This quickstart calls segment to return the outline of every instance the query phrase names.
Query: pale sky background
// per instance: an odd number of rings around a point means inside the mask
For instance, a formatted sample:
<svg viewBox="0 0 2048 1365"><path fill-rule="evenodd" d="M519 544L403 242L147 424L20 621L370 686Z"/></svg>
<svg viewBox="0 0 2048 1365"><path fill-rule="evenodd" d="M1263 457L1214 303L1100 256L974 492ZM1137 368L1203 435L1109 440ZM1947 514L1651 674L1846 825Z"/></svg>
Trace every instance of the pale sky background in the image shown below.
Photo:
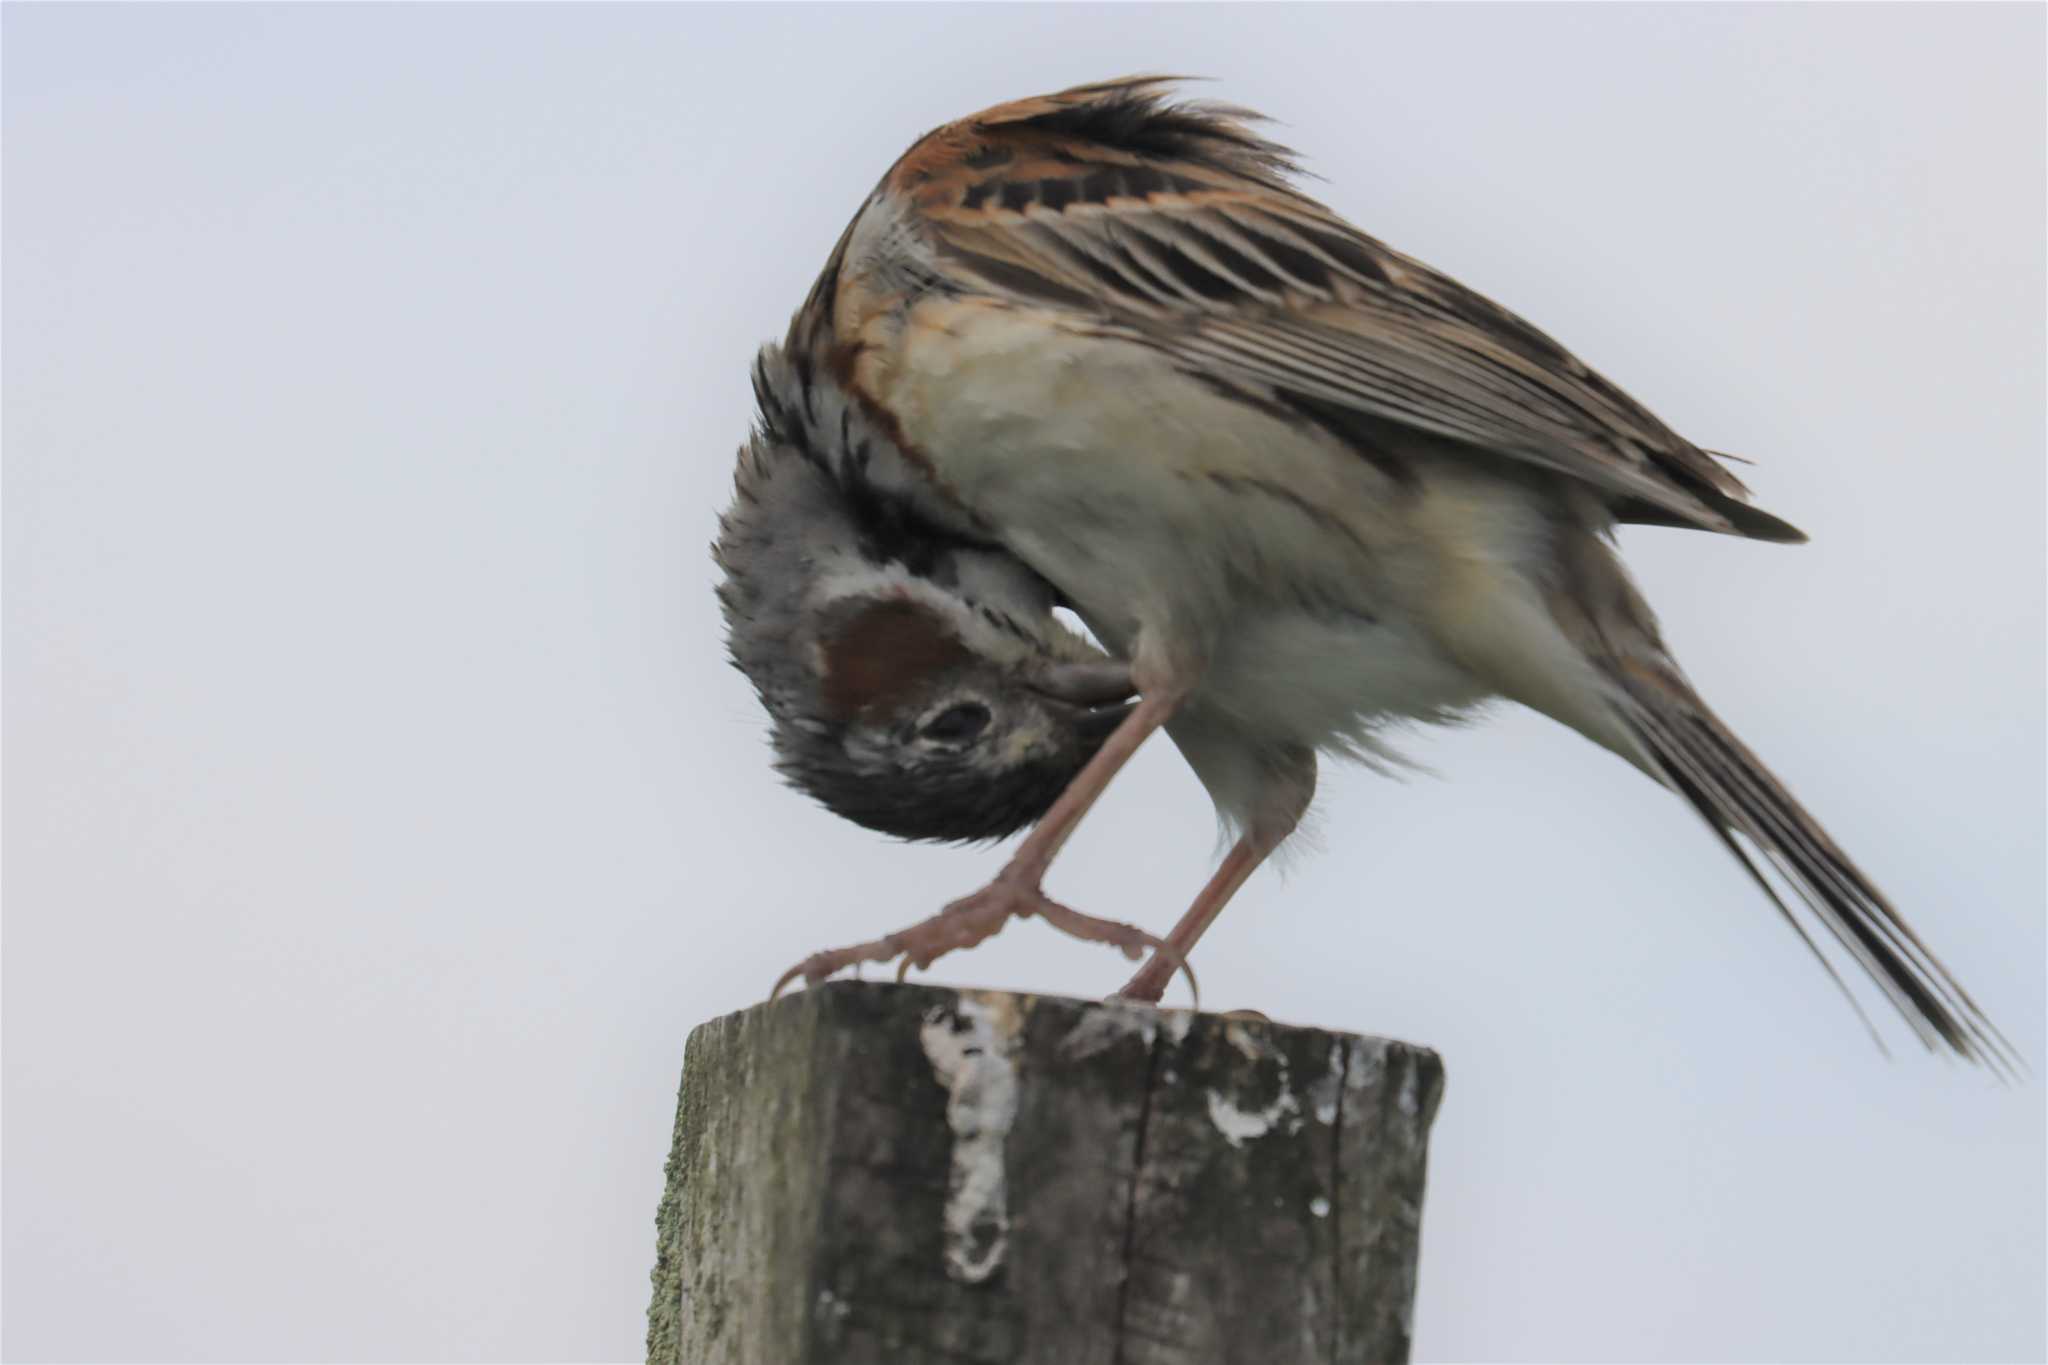
<svg viewBox="0 0 2048 1365"><path fill-rule="evenodd" d="M748 359L781 329L861 196L915 134L991 102L1139 69L1211 74L1210 94L1272 112L1341 212L1537 321L1695 440L1752 457L1761 501L1814 534L1797 550L1640 529L1624 545L1698 683L1892 894L2039 1070L2044 1043L2043 14L2041 7L1107 9L11 7L5 20L5 1340L8 1360L637 1360L662 1165L685 1035L812 950L893 929L980 883L1001 855L894 844L831 818L773 780L754 699L723 659L706 550L749 416ZM1909 1049L1888 1064L1751 886L1681 803L1581 739L1525 713L1413 745L1443 780L1336 773L1320 801L1321 850L1255 880L1197 954L1208 1005L1434 1045L1450 1074L1431 1157L1416 1347L1420 1360L2041 1360L2044 1350L2044 1082L2005 1089ZM1063 899L1164 929L1212 865L1212 814L1177 754L1159 744L1120 781L1053 874ZM937 980L1096 996L1120 984L1124 962L1029 924L934 973Z"/></svg>

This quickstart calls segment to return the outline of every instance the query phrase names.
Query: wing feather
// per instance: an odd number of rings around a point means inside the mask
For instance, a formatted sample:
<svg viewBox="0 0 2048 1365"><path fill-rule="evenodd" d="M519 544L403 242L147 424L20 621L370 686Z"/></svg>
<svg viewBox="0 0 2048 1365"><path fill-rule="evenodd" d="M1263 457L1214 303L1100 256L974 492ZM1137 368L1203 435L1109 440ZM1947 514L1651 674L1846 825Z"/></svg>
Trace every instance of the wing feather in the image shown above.
<svg viewBox="0 0 2048 1365"><path fill-rule="evenodd" d="M1394 424L1550 470L1603 491L1620 516L1780 540L1804 539L1796 529L1747 504L1747 489L1717 458L1681 437L1545 334L1497 304L1372 239L1293 186L1290 154L1255 134L1244 111L1166 101L1167 77L1133 77L1005 105L935 131L904 156L882 186L909 203L912 223L942 272L930 288L1063 312L1071 321L1152 346L1207 383L1283 410Z"/></svg>

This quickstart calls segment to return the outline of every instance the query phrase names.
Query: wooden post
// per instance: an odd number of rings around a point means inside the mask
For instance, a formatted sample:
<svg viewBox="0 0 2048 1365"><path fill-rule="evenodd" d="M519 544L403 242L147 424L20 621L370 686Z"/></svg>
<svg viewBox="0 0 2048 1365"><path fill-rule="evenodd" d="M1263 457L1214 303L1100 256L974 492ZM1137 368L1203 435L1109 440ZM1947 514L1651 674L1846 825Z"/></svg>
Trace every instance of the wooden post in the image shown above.
<svg viewBox="0 0 2048 1365"><path fill-rule="evenodd" d="M1232 1017L981 991L838 982L706 1023L690 1035L659 1226L647 1359L660 1365L1276 1365L1404 1361L1408 1354L1427 1132L1443 1086L1436 1054L1400 1043Z"/></svg>

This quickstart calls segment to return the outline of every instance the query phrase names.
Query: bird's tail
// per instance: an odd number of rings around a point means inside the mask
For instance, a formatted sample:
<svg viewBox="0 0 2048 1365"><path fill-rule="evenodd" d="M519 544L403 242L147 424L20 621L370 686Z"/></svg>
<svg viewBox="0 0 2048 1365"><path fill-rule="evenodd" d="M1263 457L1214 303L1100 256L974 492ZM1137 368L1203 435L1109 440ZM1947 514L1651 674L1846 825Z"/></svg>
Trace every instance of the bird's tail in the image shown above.
<svg viewBox="0 0 2048 1365"><path fill-rule="evenodd" d="M1761 761L1706 705L1672 664L1634 652L1609 662L1618 714L1667 783L1684 796L1746 868L1839 986L1842 982L1796 916L1780 885L1819 921L1872 978L1925 1045L2009 1074L2022 1065L2014 1049L1885 897Z"/></svg>

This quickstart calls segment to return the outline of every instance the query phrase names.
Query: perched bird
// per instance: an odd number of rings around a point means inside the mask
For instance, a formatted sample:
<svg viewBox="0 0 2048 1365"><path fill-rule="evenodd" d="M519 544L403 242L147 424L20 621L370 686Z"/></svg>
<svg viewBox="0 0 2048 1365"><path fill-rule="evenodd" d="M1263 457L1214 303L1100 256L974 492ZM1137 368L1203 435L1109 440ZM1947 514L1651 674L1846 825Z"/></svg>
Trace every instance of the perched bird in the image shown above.
<svg viewBox="0 0 2048 1365"><path fill-rule="evenodd" d="M1358 230L1294 186L1291 154L1257 134L1248 111L1170 101L1167 78L1134 77L997 106L925 135L885 174L840 239L784 342L785 361L847 414L810 426L808 463L987 566L1016 562L1128 664L1139 699L1077 769L991 885L896 935L809 958L792 971L813 982L856 962L899 956L919 966L1046 906L1041 879L1063 843L1131 753L1163 726L1240 837L1127 995L1152 1001L1238 887L1295 828L1314 792L1318 753L1371 757L1388 720L1446 720L1494 697L1523 702L1612 751L1692 804L1825 966L1794 905L1836 937L1927 1045L1998 1064L2010 1048L1882 894L1693 690L1612 547L1616 523L1655 523L1772 542L1805 537L1756 506L1721 458L1690 443L1526 321ZM883 673L956 659L937 645L843 636L830 668ZM998 657L995 639L933 598L914 598L966 653ZM969 773L931 789L932 815L905 814L895 792L888 824L912 831L974 784ZM792 632L816 629L817 606L791 599L746 610L789 613ZM821 794L860 774L834 756L805 783ZM1001 767L980 770L1011 805L1026 787ZM789 398L763 398L765 431L781 432ZM783 665L741 654L757 683ZM807 736L782 746L785 766L803 764ZM865 802L850 794L827 802L854 814Z"/></svg>

